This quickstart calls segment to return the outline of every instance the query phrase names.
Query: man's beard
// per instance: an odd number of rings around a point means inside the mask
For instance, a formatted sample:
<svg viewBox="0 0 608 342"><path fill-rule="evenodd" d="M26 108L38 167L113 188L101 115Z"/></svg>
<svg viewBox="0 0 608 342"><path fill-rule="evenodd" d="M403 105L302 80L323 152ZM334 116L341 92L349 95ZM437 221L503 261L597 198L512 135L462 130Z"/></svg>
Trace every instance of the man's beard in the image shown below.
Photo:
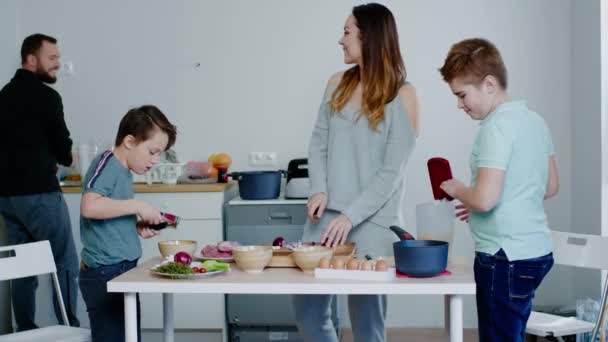
<svg viewBox="0 0 608 342"><path fill-rule="evenodd" d="M50 73L41 68L38 68L36 72L36 77L44 83L53 84L57 81L57 78L50 75Z"/></svg>

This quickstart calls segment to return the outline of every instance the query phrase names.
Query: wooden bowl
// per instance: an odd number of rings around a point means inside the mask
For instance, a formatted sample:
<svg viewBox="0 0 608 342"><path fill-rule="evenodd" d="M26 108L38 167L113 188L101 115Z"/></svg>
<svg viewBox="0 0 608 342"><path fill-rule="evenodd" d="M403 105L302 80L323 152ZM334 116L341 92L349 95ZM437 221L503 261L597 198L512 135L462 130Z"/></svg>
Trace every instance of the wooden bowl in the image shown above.
<svg viewBox="0 0 608 342"><path fill-rule="evenodd" d="M179 252L185 252L192 256L193 256L196 250L197 245L197 241L193 240L167 240L158 242L158 247L161 255L165 258L171 255L174 255Z"/></svg>
<svg viewBox="0 0 608 342"><path fill-rule="evenodd" d="M318 265L320 260L324 257L332 257L334 251L330 248L322 246L302 246L304 247L299 247L293 250L292 257L296 265L303 271L308 272L313 271Z"/></svg>
<svg viewBox="0 0 608 342"><path fill-rule="evenodd" d="M233 255L236 265L242 270L246 272L261 272L269 264L273 254L272 246L240 246L236 247L233 247Z"/></svg>

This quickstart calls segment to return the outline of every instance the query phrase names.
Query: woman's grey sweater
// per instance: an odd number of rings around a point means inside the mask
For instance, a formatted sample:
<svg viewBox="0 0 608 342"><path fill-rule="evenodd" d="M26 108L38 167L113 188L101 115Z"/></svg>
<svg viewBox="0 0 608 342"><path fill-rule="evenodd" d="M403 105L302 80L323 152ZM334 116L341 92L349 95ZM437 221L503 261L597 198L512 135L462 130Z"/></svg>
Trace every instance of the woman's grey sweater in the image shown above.
<svg viewBox="0 0 608 342"><path fill-rule="evenodd" d="M339 113L331 113L330 100L335 87L329 87L322 101L309 145L309 172L311 184L311 194L323 192L328 196L327 208L342 212L350 219L354 227L366 220L370 220L379 225L386 227L404 224L401 213L404 190L404 176L406 163L415 145L415 134L404 105L399 95L385 106L384 120L379 123L376 132L370 128L366 117L353 108L350 102Z"/></svg>

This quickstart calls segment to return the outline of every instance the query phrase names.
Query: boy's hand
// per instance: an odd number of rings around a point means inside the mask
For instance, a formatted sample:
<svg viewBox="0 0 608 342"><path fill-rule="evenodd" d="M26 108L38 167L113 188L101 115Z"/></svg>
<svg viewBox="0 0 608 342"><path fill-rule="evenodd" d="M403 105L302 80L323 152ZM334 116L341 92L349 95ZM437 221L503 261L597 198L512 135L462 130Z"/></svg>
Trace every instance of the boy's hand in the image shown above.
<svg viewBox="0 0 608 342"><path fill-rule="evenodd" d="M146 202L140 200L136 200L137 202L137 214L142 220L148 224L155 225L161 223L162 217L159 209L151 205Z"/></svg>
<svg viewBox="0 0 608 342"><path fill-rule="evenodd" d="M142 238L147 239L155 236L160 235L161 232L156 230L145 227L138 227L137 229L138 235Z"/></svg>
<svg viewBox="0 0 608 342"><path fill-rule="evenodd" d="M456 212L456 217L461 221L469 223L469 209L467 208L463 204L459 204L455 206Z"/></svg>
<svg viewBox="0 0 608 342"><path fill-rule="evenodd" d="M451 197L459 199L462 189L466 188L467 187L463 183L458 180L454 179L450 179L441 183L440 188Z"/></svg>

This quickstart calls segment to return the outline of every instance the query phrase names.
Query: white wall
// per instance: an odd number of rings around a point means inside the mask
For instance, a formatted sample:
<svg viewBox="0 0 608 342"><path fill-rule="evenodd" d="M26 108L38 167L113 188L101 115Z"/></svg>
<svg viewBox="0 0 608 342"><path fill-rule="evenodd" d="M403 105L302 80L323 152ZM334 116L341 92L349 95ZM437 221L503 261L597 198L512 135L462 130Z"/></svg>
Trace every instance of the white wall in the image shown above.
<svg viewBox="0 0 608 342"><path fill-rule="evenodd" d="M212 1L120 1L88 2L65 0L49 2L27 0L0 4L1 22L3 48L0 52L0 79L5 80L5 67L18 65L18 48L23 37L34 32L48 33L58 38L63 62L73 61L75 74L63 74L56 87L63 96L67 123L76 142L98 141L106 144L113 141L118 122L128 108L145 103L157 104L178 125L179 133L176 149L181 160L204 159L212 152L227 151L234 157L234 170L250 169L246 160L249 151L276 151L283 169L291 158L306 156L308 139L326 81L333 72L344 69L341 50L337 44L346 17L355 1ZM417 87L421 102L423 131L409 165L405 213L408 227L415 227L414 206L432 199L425 163L429 157L444 156L451 161L455 177L469 181L468 155L478 125L456 108L456 101L437 73L451 44L465 38L479 36L493 40L501 51L509 70L510 92L513 98L522 98L546 119L552 131L559 161L562 185L560 195L546 204L552 228L567 231L571 229L571 207L574 156L583 152L574 150L573 137L583 130L573 130L573 88L572 24L587 20L585 11L575 18L571 12L574 2L569 0L509 1L466 0L455 2L429 1L385 1L397 18L402 50L411 82ZM391 297L389 324L396 326L427 326L442 324L441 299L437 297ZM454 247L458 253L472 259L472 246L467 226L458 224ZM475 326L474 301L467 300L465 325ZM539 294L540 303L559 301L562 293Z"/></svg>
<svg viewBox="0 0 608 342"><path fill-rule="evenodd" d="M601 235L601 191L602 161L600 157L602 152L601 130L602 126L601 105L601 46L600 1L579 1L572 5L572 92L571 115L572 149L571 164L572 180L571 209L572 231L590 234ZM601 283L600 272L587 270L572 270L572 280L576 285L572 284L574 298L598 297Z"/></svg>

